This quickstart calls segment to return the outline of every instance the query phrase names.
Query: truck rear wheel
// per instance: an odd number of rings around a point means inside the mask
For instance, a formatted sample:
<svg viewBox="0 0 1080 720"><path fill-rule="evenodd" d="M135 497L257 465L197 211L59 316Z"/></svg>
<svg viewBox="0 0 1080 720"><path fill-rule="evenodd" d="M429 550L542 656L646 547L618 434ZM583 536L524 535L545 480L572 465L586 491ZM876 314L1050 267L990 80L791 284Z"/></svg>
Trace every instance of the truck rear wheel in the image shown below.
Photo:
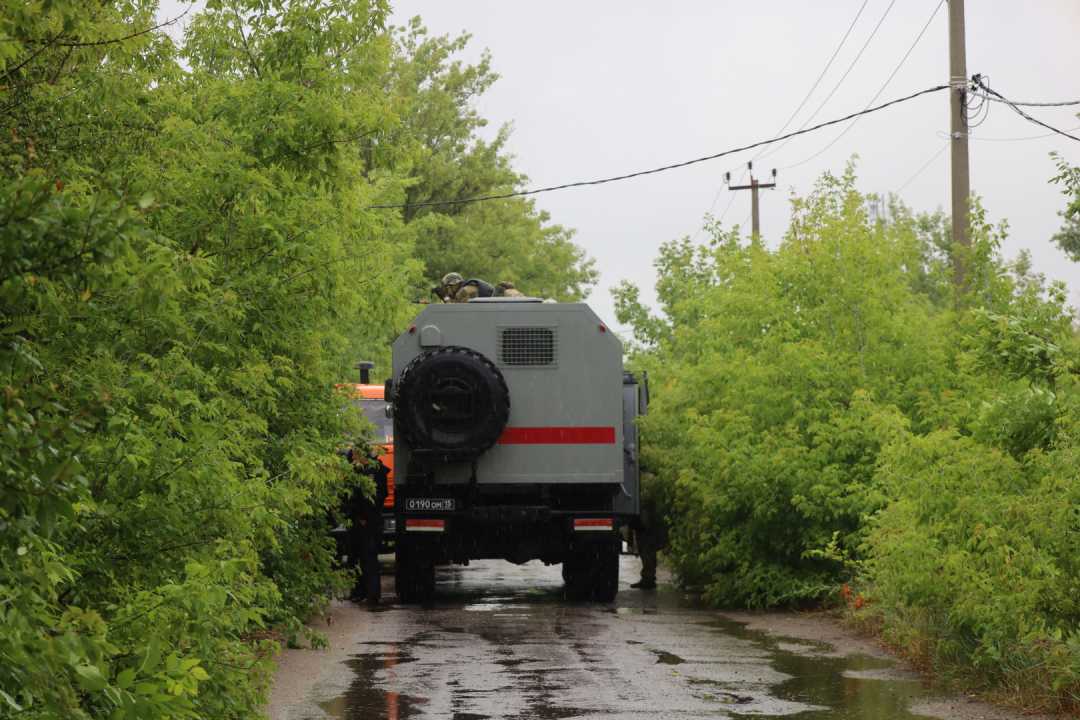
<svg viewBox="0 0 1080 720"><path fill-rule="evenodd" d="M614 541L589 541L573 547L569 555L563 560L562 573L565 585L565 595L567 600L593 602L613 602L618 589L619 559L620 544Z"/></svg>
<svg viewBox="0 0 1080 720"><path fill-rule="evenodd" d="M430 552L425 552L425 548L414 542L398 540L396 544L395 569L395 584L398 601L411 604L428 603L433 599L435 588L435 564Z"/></svg>

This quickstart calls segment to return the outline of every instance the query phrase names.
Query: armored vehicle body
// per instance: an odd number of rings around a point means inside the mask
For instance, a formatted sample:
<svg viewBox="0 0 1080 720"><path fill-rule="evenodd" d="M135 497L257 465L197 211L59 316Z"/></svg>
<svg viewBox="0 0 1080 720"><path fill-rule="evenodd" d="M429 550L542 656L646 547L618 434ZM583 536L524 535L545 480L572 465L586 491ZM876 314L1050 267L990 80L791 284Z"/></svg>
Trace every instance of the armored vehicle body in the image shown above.
<svg viewBox="0 0 1080 720"><path fill-rule="evenodd" d="M630 522L639 510L636 415L644 412L648 398L644 379L622 371L622 344L585 303L547 304L531 298L490 298L457 305L429 305L393 345L393 373L384 393L394 420L397 590L404 601L422 601L433 594L436 564L467 564L472 559L499 558L520 564L535 558L549 564L562 564L568 598L611 601L618 587L619 525Z"/></svg>

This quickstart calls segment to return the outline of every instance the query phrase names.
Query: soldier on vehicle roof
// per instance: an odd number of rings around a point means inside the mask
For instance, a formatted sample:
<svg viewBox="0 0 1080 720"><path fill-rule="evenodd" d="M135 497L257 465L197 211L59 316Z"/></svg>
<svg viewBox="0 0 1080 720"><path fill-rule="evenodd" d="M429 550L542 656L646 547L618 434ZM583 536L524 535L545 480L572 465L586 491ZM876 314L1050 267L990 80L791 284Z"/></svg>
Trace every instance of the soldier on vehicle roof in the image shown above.
<svg viewBox="0 0 1080 720"><path fill-rule="evenodd" d="M473 298L502 297L521 297L524 295L516 290L514 284L507 281L503 281L494 286L480 279L474 278L466 280L457 272L451 272L443 277L440 285L432 288L432 292L446 303L466 303Z"/></svg>

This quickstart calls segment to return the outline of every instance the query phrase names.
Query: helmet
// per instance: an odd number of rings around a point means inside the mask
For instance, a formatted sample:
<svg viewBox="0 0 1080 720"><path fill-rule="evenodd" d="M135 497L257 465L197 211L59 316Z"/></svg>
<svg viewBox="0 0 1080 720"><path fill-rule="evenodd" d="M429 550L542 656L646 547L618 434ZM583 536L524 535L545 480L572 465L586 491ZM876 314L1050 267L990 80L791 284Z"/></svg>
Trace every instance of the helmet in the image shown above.
<svg viewBox="0 0 1080 720"><path fill-rule="evenodd" d="M442 278L441 283L444 286L459 284L465 281L463 278L458 272L450 272Z"/></svg>

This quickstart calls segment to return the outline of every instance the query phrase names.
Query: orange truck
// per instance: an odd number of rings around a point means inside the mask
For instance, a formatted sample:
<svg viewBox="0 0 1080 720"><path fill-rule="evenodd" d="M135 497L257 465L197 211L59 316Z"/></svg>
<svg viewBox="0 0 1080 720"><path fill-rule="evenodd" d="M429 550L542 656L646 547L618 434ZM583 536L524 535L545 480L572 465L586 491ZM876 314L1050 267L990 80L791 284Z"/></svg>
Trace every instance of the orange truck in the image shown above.
<svg viewBox="0 0 1080 720"><path fill-rule="evenodd" d="M373 444L378 446L381 451L378 456L379 461L389 469L388 484L389 494L383 506L382 546L382 553L392 552L396 529L394 510L394 453L393 420L386 416L387 403L384 399L384 384L371 384L369 375L375 363L365 361L355 364L361 373L361 383L345 383L340 388L352 398L352 403L376 428Z"/></svg>

